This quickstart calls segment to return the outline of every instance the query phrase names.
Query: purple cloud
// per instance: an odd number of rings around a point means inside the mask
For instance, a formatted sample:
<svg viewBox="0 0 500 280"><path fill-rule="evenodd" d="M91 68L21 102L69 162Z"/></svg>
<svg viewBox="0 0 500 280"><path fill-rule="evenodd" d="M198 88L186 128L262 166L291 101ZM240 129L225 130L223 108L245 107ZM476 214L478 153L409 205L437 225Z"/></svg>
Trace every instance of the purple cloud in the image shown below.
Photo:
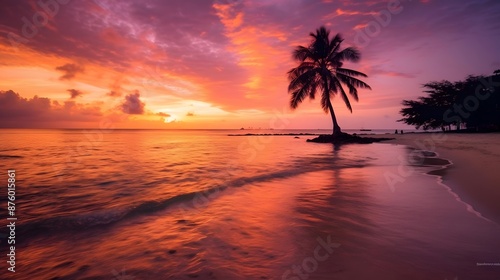
<svg viewBox="0 0 500 280"><path fill-rule="evenodd" d="M74 64L69 63L64 65L56 67L56 70L64 72L63 76L60 77L60 80L69 80L73 79L76 75L77 73L81 73L84 71L83 67L75 64Z"/></svg>
<svg viewBox="0 0 500 280"><path fill-rule="evenodd" d="M127 114L143 114L144 112L145 103L140 100L140 93L136 90L135 93L130 94L126 96L125 97L125 101L122 103L121 108L122 112L126 113Z"/></svg>
<svg viewBox="0 0 500 280"><path fill-rule="evenodd" d="M28 128L43 127L67 127L70 123L79 122L93 122L98 123L103 115L99 107L78 104L73 101L67 101L62 104L56 101L53 101L48 98L35 96L32 98L24 98L14 91L11 90L7 91L0 91L0 127L24 127Z"/></svg>
<svg viewBox="0 0 500 280"><path fill-rule="evenodd" d="M112 90L112 91L109 92L105 95L112 97L120 97L122 94L120 92Z"/></svg>
<svg viewBox="0 0 500 280"><path fill-rule="evenodd" d="M77 97L83 95L83 92L79 90L73 89L70 89L66 90L70 93L70 97L71 99L75 99Z"/></svg>

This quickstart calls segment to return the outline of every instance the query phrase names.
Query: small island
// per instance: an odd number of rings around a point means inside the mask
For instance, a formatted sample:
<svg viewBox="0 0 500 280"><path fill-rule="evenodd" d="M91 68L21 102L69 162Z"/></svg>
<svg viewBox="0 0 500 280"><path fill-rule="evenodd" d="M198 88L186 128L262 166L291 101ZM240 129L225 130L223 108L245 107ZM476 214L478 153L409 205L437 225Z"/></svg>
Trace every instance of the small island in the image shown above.
<svg viewBox="0 0 500 280"><path fill-rule="evenodd" d="M341 133L336 135L319 135L318 137L311 139L307 139L307 142L322 143L332 143L337 145L344 144L369 144L383 141L392 140L395 138L375 137L377 138L371 137L361 137L356 135L352 135L347 133Z"/></svg>

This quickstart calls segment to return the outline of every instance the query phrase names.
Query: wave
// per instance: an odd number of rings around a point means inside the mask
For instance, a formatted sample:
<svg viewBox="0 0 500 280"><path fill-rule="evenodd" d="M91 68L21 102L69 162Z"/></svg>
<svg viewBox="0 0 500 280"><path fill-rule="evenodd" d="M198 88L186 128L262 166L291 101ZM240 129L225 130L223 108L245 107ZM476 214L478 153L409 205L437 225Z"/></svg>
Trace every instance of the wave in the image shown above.
<svg viewBox="0 0 500 280"><path fill-rule="evenodd" d="M15 158L23 158L22 156L14 155L12 155L0 154L0 159L4 159Z"/></svg>
<svg viewBox="0 0 500 280"><path fill-rule="evenodd" d="M317 158L309 162L308 166L304 166L304 163L299 161L295 162L294 167L274 172L264 173L249 177L240 177L232 180L228 180L226 183L213 186L203 190L192 192L179 194L162 200L157 200L143 201L134 205L127 207L105 209L88 213L64 216L60 216L30 221L19 225L18 230L21 234L26 233L33 235L54 232L88 229L95 227L111 225L123 220L160 211L173 206L178 206L184 208L195 208L200 207L200 200L205 205L217 196L223 191L231 187L243 187L252 184L287 178L310 172L328 169L349 168L353 168L366 166L366 164L360 161L340 164L332 159Z"/></svg>
<svg viewBox="0 0 500 280"><path fill-rule="evenodd" d="M27 233L33 235L51 232L67 231L87 229L100 226L110 225L124 219L165 209L166 208L173 204L192 199L199 193L197 192L181 194L161 201L144 201L134 206L108 209L82 214L54 217L31 221L24 224L20 224L17 230L22 234Z"/></svg>

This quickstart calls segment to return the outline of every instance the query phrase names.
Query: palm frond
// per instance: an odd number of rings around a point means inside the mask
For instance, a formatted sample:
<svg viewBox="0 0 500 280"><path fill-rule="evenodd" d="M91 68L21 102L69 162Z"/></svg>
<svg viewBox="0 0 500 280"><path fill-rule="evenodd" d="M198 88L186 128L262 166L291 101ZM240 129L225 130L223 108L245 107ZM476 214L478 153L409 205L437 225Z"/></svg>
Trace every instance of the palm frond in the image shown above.
<svg viewBox="0 0 500 280"><path fill-rule="evenodd" d="M295 60L303 62L304 61L309 58L310 59L314 60L314 55L309 48L302 46L297 46L294 51L293 53L293 57Z"/></svg>
<svg viewBox="0 0 500 280"><path fill-rule="evenodd" d="M339 73L346 75L353 76L357 76L368 77L367 75L361 72L350 69L344 68L340 68L340 67L335 69L336 72Z"/></svg>
<svg viewBox="0 0 500 280"><path fill-rule="evenodd" d="M329 31L323 26L316 30L316 33L311 33L310 35L314 38L309 47L309 48L314 55L315 57L315 61L318 61L323 59L327 57L329 53L330 48L329 43L330 45L329 36Z"/></svg>
<svg viewBox="0 0 500 280"><path fill-rule="evenodd" d="M332 78L331 83L334 83L338 89L343 100L350 112L352 113L352 108L349 100L339 80L337 79L333 79Z"/></svg>
<svg viewBox="0 0 500 280"><path fill-rule="evenodd" d="M360 60L361 56L361 55L358 49L354 47L348 47L344 49L336 54L336 56L332 59L335 59L339 61L346 61L357 62Z"/></svg>
<svg viewBox="0 0 500 280"><path fill-rule="evenodd" d="M330 98L330 94L329 93L325 93L325 90L321 96L321 106L324 112L327 113L328 113L329 109L328 104Z"/></svg>
<svg viewBox="0 0 500 280"><path fill-rule="evenodd" d="M314 101L316 92L318 85L319 84L315 81L314 80L311 84L309 91L309 97L312 101L313 99Z"/></svg>
<svg viewBox="0 0 500 280"><path fill-rule="evenodd" d="M297 89L302 87L307 84L315 81L315 78L316 72L313 67L313 69L301 73L297 76L294 75L293 79L290 82L288 89L289 92L295 91Z"/></svg>
<svg viewBox="0 0 500 280"><path fill-rule="evenodd" d="M362 81L356 78L346 75L339 73L337 73L337 77L343 82L346 84L350 84L354 86L354 87L361 88L371 89L371 87L369 85Z"/></svg>
<svg viewBox="0 0 500 280"><path fill-rule="evenodd" d="M359 101L358 93L357 88L350 84L345 84L348 88L349 90L349 94L356 100L354 101Z"/></svg>
<svg viewBox="0 0 500 280"><path fill-rule="evenodd" d="M291 92L290 107L295 110L298 106L306 97L311 95L312 83L311 81L304 83L300 88L298 88L292 91Z"/></svg>
<svg viewBox="0 0 500 280"><path fill-rule="evenodd" d="M288 76L288 79L291 81L302 74L317 67L315 63L311 62L303 62L297 67L293 68L289 71L287 72Z"/></svg>
<svg viewBox="0 0 500 280"><path fill-rule="evenodd" d="M341 44L344 40L341 34L339 33L337 33L331 40L329 44L330 46L330 52L331 54L335 53L339 49Z"/></svg>

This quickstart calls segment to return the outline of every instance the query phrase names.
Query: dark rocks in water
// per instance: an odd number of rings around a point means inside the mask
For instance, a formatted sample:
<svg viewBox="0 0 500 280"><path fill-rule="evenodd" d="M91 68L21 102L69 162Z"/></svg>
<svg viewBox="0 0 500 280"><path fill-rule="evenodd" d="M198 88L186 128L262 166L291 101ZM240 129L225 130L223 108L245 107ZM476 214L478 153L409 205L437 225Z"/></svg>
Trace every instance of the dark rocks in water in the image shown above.
<svg viewBox="0 0 500 280"><path fill-rule="evenodd" d="M308 133L247 133L245 134L229 134L226 136L315 136L320 134Z"/></svg>
<svg viewBox="0 0 500 280"><path fill-rule="evenodd" d="M307 139L307 142L323 143L344 144L367 144L384 141L388 140L392 140L395 138L380 138L362 137L355 135L351 135L346 133L342 133L337 135L320 135L313 139Z"/></svg>

